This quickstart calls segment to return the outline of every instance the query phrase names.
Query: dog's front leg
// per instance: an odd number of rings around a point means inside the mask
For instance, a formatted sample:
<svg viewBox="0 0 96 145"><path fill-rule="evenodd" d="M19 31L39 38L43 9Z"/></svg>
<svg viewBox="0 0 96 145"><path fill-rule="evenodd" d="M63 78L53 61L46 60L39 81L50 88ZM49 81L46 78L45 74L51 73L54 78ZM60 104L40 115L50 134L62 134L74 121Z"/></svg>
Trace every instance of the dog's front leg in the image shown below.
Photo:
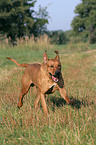
<svg viewBox="0 0 96 145"><path fill-rule="evenodd" d="M36 99L34 103L34 108L36 109L38 105L38 103L40 99L40 94L39 89L37 94L38 96Z"/></svg>
<svg viewBox="0 0 96 145"><path fill-rule="evenodd" d="M59 88L59 91L61 95L63 98L67 103L68 105L70 102L70 100L68 96L64 87L63 88Z"/></svg>
<svg viewBox="0 0 96 145"><path fill-rule="evenodd" d="M40 93L41 102L43 109L45 115L48 116L48 112L47 107L45 100L44 94L42 93Z"/></svg>

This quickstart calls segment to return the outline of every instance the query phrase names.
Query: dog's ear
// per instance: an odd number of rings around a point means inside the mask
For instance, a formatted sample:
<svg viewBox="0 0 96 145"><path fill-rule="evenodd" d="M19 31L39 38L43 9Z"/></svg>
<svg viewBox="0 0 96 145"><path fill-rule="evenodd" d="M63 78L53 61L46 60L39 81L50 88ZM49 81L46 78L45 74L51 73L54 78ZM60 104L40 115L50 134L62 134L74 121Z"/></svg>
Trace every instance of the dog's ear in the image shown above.
<svg viewBox="0 0 96 145"><path fill-rule="evenodd" d="M48 59L48 57L46 51L45 51L43 55L44 63L47 63Z"/></svg>
<svg viewBox="0 0 96 145"><path fill-rule="evenodd" d="M57 51L53 51L57 54L55 58L55 59L59 61L60 60L59 55L59 51L55 50Z"/></svg>

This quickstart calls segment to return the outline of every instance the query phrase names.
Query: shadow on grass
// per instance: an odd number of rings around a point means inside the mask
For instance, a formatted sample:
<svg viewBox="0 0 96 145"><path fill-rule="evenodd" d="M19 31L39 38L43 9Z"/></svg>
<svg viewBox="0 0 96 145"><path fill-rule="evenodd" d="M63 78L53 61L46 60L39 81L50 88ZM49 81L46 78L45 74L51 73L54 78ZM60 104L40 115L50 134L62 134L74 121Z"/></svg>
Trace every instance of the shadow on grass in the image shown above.
<svg viewBox="0 0 96 145"><path fill-rule="evenodd" d="M82 100L82 101L78 99L74 99L75 98L71 97L70 98L71 101L72 99L75 101L73 106L73 104L69 104L74 108L79 109L81 108L81 106L87 107L85 106L89 106L89 104L87 100ZM54 97L50 98L50 103L51 101L54 107L56 107L54 106L60 107L64 105L67 105L66 101L62 98L61 98ZM90 103L93 104L93 102Z"/></svg>

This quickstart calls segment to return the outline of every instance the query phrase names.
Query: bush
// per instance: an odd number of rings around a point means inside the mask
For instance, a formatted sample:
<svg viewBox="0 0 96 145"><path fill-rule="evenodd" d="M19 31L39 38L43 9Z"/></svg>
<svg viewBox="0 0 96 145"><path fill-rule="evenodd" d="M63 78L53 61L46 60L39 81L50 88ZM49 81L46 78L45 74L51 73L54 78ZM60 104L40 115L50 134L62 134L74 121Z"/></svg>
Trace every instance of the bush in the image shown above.
<svg viewBox="0 0 96 145"><path fill-rule="evenodd" d="M63 31L50 31L52 32L48 32L50 33L48 34L51 39L51 43L54 44L66 44L68 41L68 39Z"/></svg>

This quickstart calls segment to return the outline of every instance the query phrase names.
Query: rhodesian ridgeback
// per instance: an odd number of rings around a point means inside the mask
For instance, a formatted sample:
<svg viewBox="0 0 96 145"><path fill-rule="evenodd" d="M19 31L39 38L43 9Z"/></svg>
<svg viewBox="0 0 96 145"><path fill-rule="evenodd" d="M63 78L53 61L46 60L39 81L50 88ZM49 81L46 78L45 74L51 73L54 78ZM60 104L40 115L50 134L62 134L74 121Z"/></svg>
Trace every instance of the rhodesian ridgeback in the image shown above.
<svg viewBox="0 0 96 145"><path fill-rule="evenodd" d="M69 97L67 95L66 91L64 87L64 82L61 71L61 65L59 56L59 52L57 51L54 52L57 54L55 58L53 59L48 59L48 57L46 51L45 51L43 55L44 62L41 64L36 63L32 64L20 64L15 60L11 58L7 57L6 58L14 62L17 66L22 67L26 67L25 72L23 75L22 80L22 86L19 98L19 101L17 106L20 108L23 104L23 98L27 93L29 90L30 86L36 86L38 91L38 95L34 103L35 110L37 108L39 100L41 99L41 102L43 109L45 115L48 115L47 104L46 106L45 97L46 94L50 94L57 90L59 90L59 91L61 95L66 101L68 104L73 102L74 101L70 101Z"/></svg>

